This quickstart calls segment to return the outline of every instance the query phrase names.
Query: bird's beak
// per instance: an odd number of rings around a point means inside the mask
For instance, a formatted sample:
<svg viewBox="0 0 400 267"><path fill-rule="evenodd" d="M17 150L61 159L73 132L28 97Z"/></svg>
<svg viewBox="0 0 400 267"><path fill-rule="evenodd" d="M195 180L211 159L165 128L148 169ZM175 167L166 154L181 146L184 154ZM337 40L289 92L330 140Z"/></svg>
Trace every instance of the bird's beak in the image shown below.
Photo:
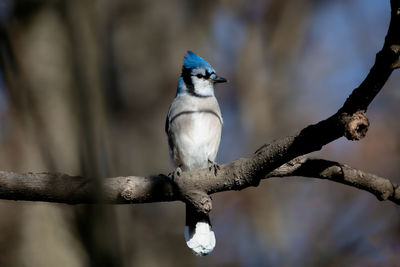
<svg viewBox="0 0 400 267"><path fill-rule="evenodd" d="M228 80L224 78L217 75L215 75L212 79L214 83L223 83L228 81Z"/></svg>

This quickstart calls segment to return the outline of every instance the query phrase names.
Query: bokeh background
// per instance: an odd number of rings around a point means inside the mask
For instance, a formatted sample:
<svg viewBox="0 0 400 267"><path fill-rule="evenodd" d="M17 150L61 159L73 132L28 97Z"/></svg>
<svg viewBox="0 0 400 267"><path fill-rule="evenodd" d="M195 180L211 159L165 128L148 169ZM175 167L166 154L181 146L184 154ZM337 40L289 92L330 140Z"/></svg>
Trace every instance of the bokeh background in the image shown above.
<svg viewBox="0 0 400 267"><path fill-rule="evenodd" d="M229 79L230 83L217 86L216 93L224 118L223 135L217 161L222 163L250 155L262 144L291 134L334 113L366 75L383 43L390 17L390 0L251 0L247 1L143 0L0 0L0 169L18 172L54 171L100 179L117 176L158 174L171 172L164 126L166 113L175 93L184 53L190 49L209 61L220 75ZM217 239L217 248L208 257L196 257L186 247L183 236L184 205L178 202L135 205L93 206L6 201L0 200L0 266L320 266L400 266L400 208L392 203L380 202L368 193L333 182L301 178L284 178L264 180L258 187L236 192L219 193L213 196L212 220ZM400 74L397 70L391 77L369 108L370 129L366 138L358 142L337 140L310 156L336 160L399 182L400 160Z"/></svg>

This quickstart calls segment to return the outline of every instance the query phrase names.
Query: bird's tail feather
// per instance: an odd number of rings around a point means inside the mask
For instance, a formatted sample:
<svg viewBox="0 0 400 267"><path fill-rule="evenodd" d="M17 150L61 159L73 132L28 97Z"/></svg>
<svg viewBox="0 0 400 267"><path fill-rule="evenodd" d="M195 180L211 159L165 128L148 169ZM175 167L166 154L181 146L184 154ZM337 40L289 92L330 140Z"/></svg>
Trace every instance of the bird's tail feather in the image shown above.
<svg viewBox="0 0 400 267"><path fill-rule="evenodd" d="M211 253L215 246L216 242L215 235L212 230L210 221L209 216L195 211L194 208L186 204L186 216L185 237L187 245L197 255L202 256Z"/></svg>

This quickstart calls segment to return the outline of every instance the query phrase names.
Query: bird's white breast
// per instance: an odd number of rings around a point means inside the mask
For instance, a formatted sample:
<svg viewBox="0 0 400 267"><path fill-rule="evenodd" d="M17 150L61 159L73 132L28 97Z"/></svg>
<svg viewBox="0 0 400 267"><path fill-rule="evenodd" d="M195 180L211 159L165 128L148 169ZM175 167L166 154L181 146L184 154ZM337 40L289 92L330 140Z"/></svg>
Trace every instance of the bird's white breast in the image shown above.
<svg viewBox="0 0 400 267"><path fill-rule="evenodd" d="M208 166L208 160L214 161L216 156L220 140L221 132L221 125L219 120L214 114L200 112L186 115L188 118L182 120L183 124L181 125L182 129L180 136L177 136L176 144L180 154L180 159L185 166L189 169L204 168Z"/></svg>
<svg viewBox="0 0 400 267"><path fill-rule="evenodd" d="M173 103L170 110L170 146L171 156L176 165L182 165L182 168L187 170L199 168L204 168L208 166L208 161L214 161L217 153L221 137L222 121L218 104L215 97L209 98L198 98L194 99L192 96L188 99L183 99L184 105L179 105L176 108Z"/></svg>

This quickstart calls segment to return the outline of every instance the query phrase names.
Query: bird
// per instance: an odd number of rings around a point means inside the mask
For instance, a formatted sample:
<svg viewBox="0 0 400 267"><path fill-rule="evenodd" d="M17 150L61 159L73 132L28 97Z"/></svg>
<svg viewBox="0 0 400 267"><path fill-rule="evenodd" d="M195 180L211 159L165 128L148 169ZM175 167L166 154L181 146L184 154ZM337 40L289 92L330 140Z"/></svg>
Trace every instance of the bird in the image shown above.
<svg viewBox="0 0 400 267"><path fill-rule="evenodd" d="M197 169L206 168L217 173L219 166L215 161L219 147L221 136L223 121L219 105L214 93L214 85L217 83L224 83L228 80L217 75L213 67L205 60L193 52L189 50L184 56L181 75L178 80L177 92L175 97L169 108L165 125L165 130L168 140L170 158L176 169L175 173ZM185 237L187 246L197 255L203 256L212 252L216 243L215 235L212 229L209 216L197 212L188 204L186 204L186 214Z"/></svg>

